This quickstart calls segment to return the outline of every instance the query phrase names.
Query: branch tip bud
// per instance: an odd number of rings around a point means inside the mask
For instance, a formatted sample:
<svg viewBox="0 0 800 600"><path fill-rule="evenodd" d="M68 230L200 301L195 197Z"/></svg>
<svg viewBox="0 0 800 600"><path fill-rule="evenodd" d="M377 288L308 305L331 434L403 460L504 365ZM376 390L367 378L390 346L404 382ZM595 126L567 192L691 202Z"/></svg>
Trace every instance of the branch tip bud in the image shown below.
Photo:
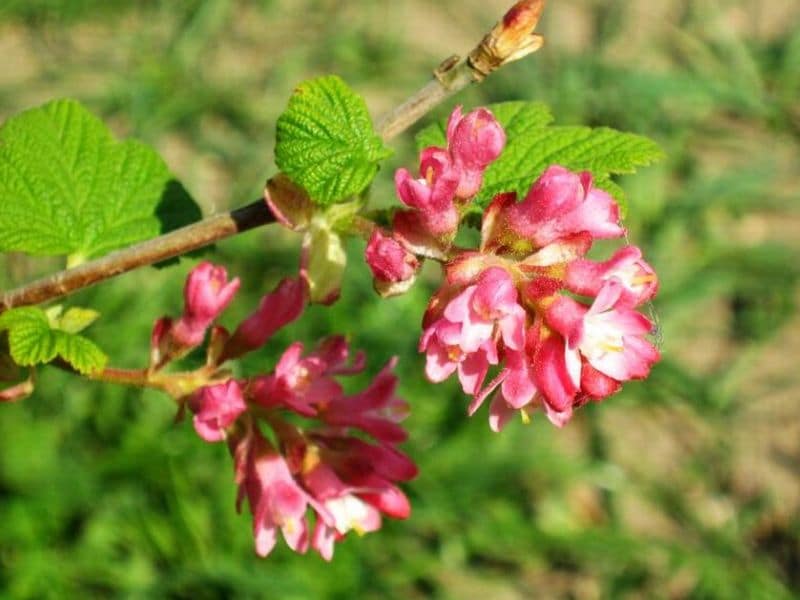
<svg viewBox="0 0 800 600"><path fill-rule="evenodd" d="M514 5L484 38L481 42L470 54L468 59L479 80L485 77L504 64L518 60L540 49L544 43L544 38L534 32L544 8L545 0L521 0Z"/></svg>

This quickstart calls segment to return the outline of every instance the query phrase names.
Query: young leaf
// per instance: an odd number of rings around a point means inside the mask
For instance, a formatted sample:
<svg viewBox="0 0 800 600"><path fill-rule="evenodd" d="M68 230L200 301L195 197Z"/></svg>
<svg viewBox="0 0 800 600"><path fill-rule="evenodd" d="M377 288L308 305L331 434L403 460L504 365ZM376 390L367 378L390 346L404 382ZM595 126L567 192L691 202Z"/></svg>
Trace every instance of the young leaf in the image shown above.
<svg viewBox="0 0 800 600"><path fill-rule="evenodd" d="M58 356L71 365L74 369L83 374L86 374L103 369L107 361L106 355L92 342L86 338L66 330L51 327L51 317L55 314L58 321L58 311L47 312L37 307L23 307L7 311L0 315L0 331L8 329L8 340L11 356L17 365L26 366L48 363ZM66 325L65 329L88 326L92 311L85 309L69 309L61 319L59 325Z"/></svg>
<svg viewBox="0 0 800 600"><path fill-rule="evenodd" d="M77 371L82 374L89 374L103 369L107 361L107 357L98 346L85 337L78 335L73 335L58 331L54 331L58 341L58 354L66 361Z"/></svg>
<svg viewBox="0 0 800 600"><path fill-rule="evenodd" d="M326 205L336 203L364 190L375 176L379 162L391 153L375 132L364 100L354 92L338 76L326 76L304 82L295 90L286 109L277 121L276 164L294 182L304 188L316 203Z"/></svg>
<svg viewBox="0 0 800 600"><path fill-rule="evenodd" d="M78 333L85 329L98 319L101 314L97 311L90 309L76 307L72 307L62 314L60 312L57 318L50 321L52 328L64 331L68 333Z"/></svg>
<svg viewBox="0 0 800 600"><path fill-rule="evenodd" d="M498 192L515 191L523 197L532 183L549 165L558 164L576 171L588 170L594 174L596 185L612 194L624 210L625 202L623 190L611 179L611 175L635 172L637 167L647 165L661 158L663 154L654 141L647 138L606 128L593 128L581 126L551 126L552 117L546 106L540 103L511 102L491 105L490 109L506 131L507 143L502 155L486 170L483 187L474 202L476 207L484 208ZM438 122L421 131L416 138L419 149L432 145L442 146L446 144L444 124Z"/></svg>
<svg viewBox="0 0 800 600"><path fill-rule="evenodd" d="M27 366L49 362L54 359L57 353L57 341L50 329L47 313L36 307L24 307L10 310L0 315L0 331L7 329L11 356L18 365Z"/></svg>
<svg viewBox="0 0 800 600"><path fill-rule="evenodd" d="M175 193L176 183L162 159L148 146L132 140L117 143L105 125L74 100L56 100L13 117L0 128L0 251L19 251L36 255L67 255L70 265L156 235L183 223L200 212L185 193L178 199ZM176 218L173 205L179 201L185 218ZM169 224L161 217L170 214Z"/></svg>

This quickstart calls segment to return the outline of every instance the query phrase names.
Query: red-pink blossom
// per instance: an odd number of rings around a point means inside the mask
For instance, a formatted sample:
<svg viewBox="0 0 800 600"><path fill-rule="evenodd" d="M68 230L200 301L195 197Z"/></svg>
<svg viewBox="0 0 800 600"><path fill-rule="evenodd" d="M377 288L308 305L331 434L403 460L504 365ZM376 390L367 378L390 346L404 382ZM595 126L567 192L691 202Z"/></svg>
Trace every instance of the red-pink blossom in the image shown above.
<svg viewBox="0 0 800 600"><path fill-rule="evenodd" d="M189 273L184 288L184 299L185 303L183 315L172 325L170 333L172 338L179 346L192 347L199 345L203 340L206 330L210 325L229 304L238 290L240 283L239 279L235 278L228 283L227 273L224 267L214 265L209 262L201 262Z"/></svg>
<svg viewBox="0 0 800 600"><path fill-rule="evenodd" d="M253 378L248 389L255 402L264 407L284 407L306 416L316 416L320 406L326 406L343 395L342 386L335 380L334 375L352 374L360 372L364 366L364 354L358 354L353 365L347 365L348 351L346 341L339 335L323 341L315 351L303 357L304 347L302 343L296 342L289 346L278 361L274 373Z"/></svg>
<svg viewBox="0 0 800 600"><path fill-rule="evenodd" d="M459 174L446 152L436 148L428 148L421 154L420 171L423 177L416 179L405 169L398 169L395 174L395 185L398 196L403 203L416 210L426 230L434 236L448 238L455 234L460 219L454 202L455 194L459 180Z"/></svg>
<svg viewBox="0 0 800 600"><path fill-rule="evenodd" d="M399 198L412 211L403 211L395 215L393 226L401 241L408 241L407 248L417 254L436 257L441 247L450 245L459 225L460 217L457 203L473 197L481 187L484 172L489 164L499 156L505 144L505 133L491 113L485 109L478 109L463 117L461 107L456 107L449 120L447 131L448 148L428 147L420 155L419 178L415 178L405 169L398 169L395 174L395 186Z"/></svg>
<svg viewBox="0 0 800 600"><path fill-rule="evenodd" d="M588 307L566 296L559 297L548 310L547 318L552 327L562 333L567 339L569 354L579 353L599 372L618 381L645 378L659 357L658 351L645 337L652 332L653 325L645 316L629 307L623 300L624 285L616 279L610 279L603 286L592 305Z"/></svg>
<svg viewBox="0 0 800 600"><path fill-rule="evenodd" d="M370 444L358 438L329 431L316 434L312 438L318 452L319 459L333 470L340 481L348 486L347 491L353 493L388 516L403 519L410 515L410 506L407 498L394 482L410 480L417 475L416 466L400 451L388 444Z"/></svg>
<svg viewBox="0 0 800 600"><path fill-rule="evenodd" d="M518 294L510 275L502 268L493 267L483 271L477 279L477 283L467 287L442 306L438 297L433 300L426 318L428 324L420 340L420 350L426 352L426 372L431 381L441 381L457 370L464 392L472 394L478 391L491 364L497 364L497 342L502 341L505 348L521 349L524 345L525 311L517 302Z"/></svg>
<svg viewBox="0 0 800 600"><path fill-rule="evenodd" d="M310 545L328 561L332 558L334 544L351 530L364 533L380 529L382 514L395 518L406 518L411 510L408 500L395 483L413 478L417 472L415 464L393 445L407 438L399 423L407 415L408 405L396 395L397 379L392 372L396 362L393 358L363 392L347 396L333 376L354 374L363 369L364 359L361 353L350 363L347 344L342 337L333 337L326 340L305 357L300 342L290 346L271 375L252 378L244 390L245 397L258 406L228 425L226 437L234 461L239 493L238 507L246 497L251 507L257 552L264 557L275 546L279 527L288 545L297 552L305 552ZM305 428L283 418L281 411L288 410L317 420L316 426ZM260 433L258 423L262 419L269 425L276 439L275 446ZM307 516L309 508L316 514L313 533L309 535ZM353 430L359 430L375 440L368 441ZM209 412L217 407L207 406Z"/></svg>
<svg viewBox="0 0 800 600"><path fill-rule="evenodd" d="M608 193L593 186L591 174L587 172L576 174L563 167L555 165L548 168L533 185L523 201L507 208L503 221L513 235L529 240L537 247L543 247L561 238L586 231L595 239L621 238L625 231L619 222L619 207Z"/></svg>
<svg viewBox="0 0 800 600"><path fill-rule="evenodd" d="M261 300L258 309L243 321L238 327L228 342L223 353L223 359L235 358L263 346L270 337L280 328L295 320L302 314L308 297L307 284L300 278L287 278L282 280L275 290L265 295Z"/></svg>
<svg viewBox="0 0 800 600"><path fill-rule="evenodd" d="M488 109L480 108L473 111L464 116L460 106L457 106L449 117L447 128L448 151L460 176L455 195L460 198L467 199L475 196L482 186L483 175L488 165L499 157L506 143L506 136L502 127Z"/></svg>
<svg viewBox="0 0 800 600"><path fill-rule="evenodd" d="M392 444L403 442L407 436L406 430L397 423L407 416L409 409L408 404L396 395L397 378L392 371L397 362L395 357L386 365L367 388L361 392L353 395L332 396L320 403L319 418L329 425L336 427L352 427L362 430L382 442Z"/></svg>
<svg viewBox="0 0 800 600"><path fill-rule="evenodd" d="M368 265L373 274L376 288L381 295L386 296L404 293L413 283L420 263L416 256L410 252L392 236L386 235L377 227L373 232L366 247L365 256Z"/></svg>
<svg viewBox="0 0 800 600"><path fill-rule="evenodd" d="M314 416L317 412L316 405L342 394L342 387L334 378L327 374L327 365L313 356L301 357L304 349L302 342L294 342L284 353L278 363L273 374L253 378L249 391L258 404L265 407L284 407L306 416Z"/></svg>
<svg viewBox="0 0 800 600"><path fill-rule="evenodd" d="M575 260L568 265L565 277L565 286L572 292L587 296L596 296L607 280L613 278L620 282L622 286L619 303L633 307L638 306L648 301L656 294L658 287L658 280L654 270L642 257L641 250L635 246L624 246L616 251L610 259L600 263L584 259Z"/></svg>
<svg viewBox="0 0 800 600"><path fill-rule="evenodd" d="M253 530L257 555L264 557L270 553L277 541L277 530L281 528L286 544L296 552L304 553L309 545L309 539L306 516L309 504L328 519L332 519L324 507L319 506L307 492L296 482L284 458L261 434L253 425L244 435L230 442L236 463L237 481L239 488L237 506L240 510L242 499L247 498L253 517Z"/></svg>
<svg viewBox="0 0 800 600"><path fill-rule="evenodd" d="M381 516L379 510L356 495L354 487L342 481L332 467L322 462L318 462L303 475L304 484L320 505L322 505L331 516L330 520L318 518L311 539L311 547L319 552L324 559L330 561L333 556L335 542L342 539L349 531L353 530L360 534L378 530L381 526Z"/></svg>
<svg viewBox="0 0 800 600"><path fill-rule="evenodd" d="M206 441L211 442L222 441L225 437L225 432L247 408L242 393L239 383L234 380L223 383L202 387L193 394L189 401L189 408L195 413L193 420L194 427L199 436Z"/></svg>
<svg viewBox="0 0 800 600"><path fill-rule="evenodd" d="M390 445L370 443L347 434L341 430L323 429L304 436L297 435L296 429L281 437L289 458L290 468L298 473L296 477L313 499L315 510L320 507L310 545L328 561L332 558L335 542L341 540L351 530L361 534L380 529L383 514L395 518L406 518L411 510L408 500L394 482L412 479L417 473L416 466L406 456Z"/></svg>
<svg viewBox="0 0 800 600"><path fill-rule="evenodd" d="M557 333L547 328L538 320L527 333L525 348L506 352L504 367L493 381L477 394L469 407L469 414L473 414L487 397L500 385L490 406L490 425L494 431L499 431L514 412L523 409L528 410L540 406L551 421L558 426L564 425L571 415L573 402L579 389L580 375L580 361L566 351L563 338Z"/></svg>

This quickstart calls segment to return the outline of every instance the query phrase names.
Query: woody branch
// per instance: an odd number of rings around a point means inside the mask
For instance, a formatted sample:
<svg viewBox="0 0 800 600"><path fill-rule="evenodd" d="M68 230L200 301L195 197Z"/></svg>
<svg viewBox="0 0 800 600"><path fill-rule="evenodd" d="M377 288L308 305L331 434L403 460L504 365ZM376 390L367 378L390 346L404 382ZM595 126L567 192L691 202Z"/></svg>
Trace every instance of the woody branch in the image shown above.
<svg viewBox="0 0 800 600"><path fill-rule="evenodd" d="M260 199L252 203L228 212L217 214L174 231L75 267L55 273L0 295L0 312L16 307L41 303L70 294L134 269L166 260L269 223L275 220L264 202ZM539 49L543 43L543 38L534 32L544 8L545 0L522 0L513 5L501 19L464 60L454 56L446 60L436 69L432 80L377 122L376 131L386 142L411 126L441 102L473 83L478 83L501 66L520 59Z"/></svg>

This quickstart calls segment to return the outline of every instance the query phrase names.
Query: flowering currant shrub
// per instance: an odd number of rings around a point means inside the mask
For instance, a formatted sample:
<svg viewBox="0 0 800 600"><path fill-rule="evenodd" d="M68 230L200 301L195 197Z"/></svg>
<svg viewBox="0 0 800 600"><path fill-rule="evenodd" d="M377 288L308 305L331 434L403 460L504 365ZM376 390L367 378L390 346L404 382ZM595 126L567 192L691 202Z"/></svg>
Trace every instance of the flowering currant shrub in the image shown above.
<svg viewBox="0 0 800 600"><path fill-rule="evenodd" d="M301 318L307 305L336 303L347 264L344 237L361 237L376 291L384 298L409 291L425 260L440 263L443 277L420 319L419 346L427 378L435 384L455 375L469 399L467 414L476 413L488 398L489 426L499 432L517 412L527 421L538 409L556 426L564 426L579 406L613 396L626 381L646 378L660 354L650 338L654 324L641 312L657 293L657 274L629 240L622 219L624 194L611 177L657 160L661 151L647 138L602 128L552 126L549 110L539 103L508 102L468 111L457 105L447 121L419 132L419 167L393 173L399 207L381 211L369 205L366 192L390 152L384 143L443 97L538 49L543 41L534 31L544 2L525 0L516 3L464 62L443 64L435 80L374 129L364 100L335 75L301 83L277 122L275 157L279 172L267 182L263 201L198 222L191 198L175 196L176 182L156 152L139 142L117 142L103 124L75 101L59 99L11 118L0 130L0 251L66 257L67 270L0 296L0 401L16 401L34 392L35 368L47 364L93 380L158 389L175 399L178 417L190 417L195 432L205 442L227 446L238 491L236 509L250 511L256 552L265 557L276 546L279 530L288 547L301 554L311 548L330 561L336 543L352 531L362 534L380 529L383 517L409 517L410 503L399 485L414 478L418 468L399 446L409 437L402 424L411 406L398 395L397 357L376 357L386 363L362 391L345 391L342 379L366 371L367 359L335 331L323 339L291 342L274 365L256 374L240 375L233 361L270 345L277 330ZM39 305L130 269L184 254L202 245L272 221L302 235L298 269L263 296L251 314L229 331L218 323L241 287L223 266L204 261L191 269L185 282L183 314L154 320L147 363L142 369L114 369L100 347L81 333L101 315L88 308ZM170 233L161 218L166 203L187 225ZM479 225L477 247L459 246L461 229ZM592 253L595 240L622 240L606 257ZM75 188L67 193L51 165L58 162ZM185 356L205 355L202 366L185 371ZM81 139L93 151L76 153L72 139Z"/></svg>

